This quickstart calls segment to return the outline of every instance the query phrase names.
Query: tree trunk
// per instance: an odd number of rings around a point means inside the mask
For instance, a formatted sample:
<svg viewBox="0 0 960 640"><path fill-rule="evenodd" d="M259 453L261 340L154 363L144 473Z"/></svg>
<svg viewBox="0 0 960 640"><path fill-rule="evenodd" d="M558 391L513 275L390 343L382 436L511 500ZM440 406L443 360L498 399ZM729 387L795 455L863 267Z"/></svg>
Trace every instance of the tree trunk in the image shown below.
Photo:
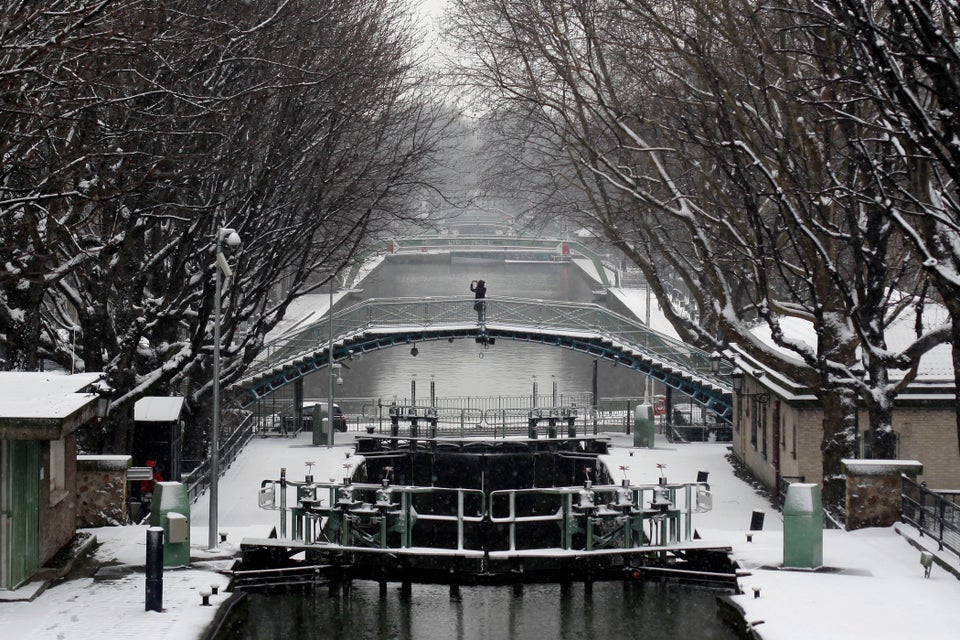
<svg viewBox="0 0 960 640"><path fill-rule="evenodd" d="M856 399L853 391L845 387L831 390L825 390L820 399L823 407L823 438L821 447L822 453L823 493L822 493L824 508L833 513L842 514L845 497L845 478L841 472L841 459L854 457L856 438Z"/></svg>

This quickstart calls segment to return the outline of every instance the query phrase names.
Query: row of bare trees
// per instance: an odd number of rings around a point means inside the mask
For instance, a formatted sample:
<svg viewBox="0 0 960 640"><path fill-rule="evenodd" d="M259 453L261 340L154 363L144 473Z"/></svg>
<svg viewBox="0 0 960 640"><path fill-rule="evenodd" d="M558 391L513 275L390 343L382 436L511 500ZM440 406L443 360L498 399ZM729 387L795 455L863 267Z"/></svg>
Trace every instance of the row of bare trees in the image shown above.
<svg viewBox="0 0 960 640"><path fill-rule="evenodd" d="M68 370L105 371L118 394L97 446L105 450L127 451L132 402L145 394L186 393L191 411L201 410L210 394L216 232L221 226L237 229L243 248L230 258L236 274L223 290L223 382L238 378L293 299L323 284L361 255L373 237L408 217L408 202L430 188L430 159L443 144L446 112L413 57L417 35L402 0L278 0L267 2L224 0L49 0L44 2L0 1L0 335L3 368L33 370L51 361Z"/></svg>
<svg viewBox="0 0 960 640"><path fill-rule="evenodd" d="M550 215L571 215L617 247L642 270L667 315L684 339L711 350L732 343L812 389L824 406L824 498L832 506L841 501L840 458L855 456L857 402L869 408L878 458L893 455L891 431L894 398L916 375L920 356L952 338L955 364L960 371L960 299L958 292L958 199L960 91L956 5L938 0L808 0L804 2L669 0L454 0L448 18L460 68L481 104L487 133L501 152L489 163L489 176ZM913 342L893 348L886 343L886 328L909 312L921 317L931 298L947 303L952 323L916 323ZM689 314L668 296L668 284L678 278L695 301L696 313ZM795 340L792 325L798 320L816 329L816 344ZM757 338L756 325L766 325L778 349Z"/></svg>

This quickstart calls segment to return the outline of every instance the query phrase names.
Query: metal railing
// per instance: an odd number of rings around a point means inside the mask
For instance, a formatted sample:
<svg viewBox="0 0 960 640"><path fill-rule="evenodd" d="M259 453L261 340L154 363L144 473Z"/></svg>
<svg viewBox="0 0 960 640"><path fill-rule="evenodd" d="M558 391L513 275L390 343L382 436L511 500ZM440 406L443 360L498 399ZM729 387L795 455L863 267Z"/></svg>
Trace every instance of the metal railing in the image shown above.
<svg viewBox="0 0 960 640"><path fill-rule="evenodd" d="M251 414L246 416L232 433L225 440L221 440L219 462L220 475L222 476L250 440L254 433L254 416ZM210 469L210 458L206 457L201 463L182 478L182 482L187 486L188 501L192 504L211 484Z"/></svg>
<svg viewBox="0 0 960 640"><path fill-rule="evenodd" d="M601 338L617 348L638 353L696 379L713 381L716 386L728 389L729 365L725 363L719 373L712 373L710 354L651 329L639 321L628 318L596 304L522 299L506 297L486 298L486 327L504 327L565 335L574 334ZM249 381L297 359L323 351L330 341L331 329L336 344L370 332L384 333L431 329L437 330L475 327L476 315L473 309L474 299L466 297L370 299L335 313L332 319L323 319L301 330L268 343L243 377Z"/></svg>
<svg viewBox="0 0 960 640"><path fill-rule="evenodd" d="M902 520L916 527L922 535L927 535L936 540L940 550L946 549L960 557L960 507L956 502L959 491L936 491L928 489L924 483L917 483L904 475L902 479Z"/></svg>
<svg viewBox="0 0 960 640"><path fill-rule="evenodd" d="M356 549L454 549L461 551L502 555L537 549L557 549L596 552L652 546L665 547L693 540L692 514L713 508L708 484L702 483L639 485L579 486L490 491L488 501L483 490L360 483L318 483L311 480L293 481L282 478L262 481L259 499L261 508L278 511L280 518L279 537L310 545ZM506 540L501 540L494 535L486 541L479 533L484 523L506 527ZM437 526L454 528L439 546L434 535ZM423 538L414 545L415 524Z"/></svg>

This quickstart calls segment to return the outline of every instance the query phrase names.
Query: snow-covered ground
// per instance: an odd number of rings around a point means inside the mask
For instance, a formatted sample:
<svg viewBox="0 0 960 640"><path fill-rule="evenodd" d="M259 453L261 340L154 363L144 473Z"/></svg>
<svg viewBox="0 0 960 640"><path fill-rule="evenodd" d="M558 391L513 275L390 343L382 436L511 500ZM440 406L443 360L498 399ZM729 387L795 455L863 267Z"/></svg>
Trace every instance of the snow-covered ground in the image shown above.
<svg viewBox="0 0 960 640"><path fill-rule="evenodd" d="M632 483L653 483L663 470L670 481L693 481L700 470L708 472L713 498L713 511L694 515L694 527L705 541L732 546L735 557L749 573L740 579L745 595L732 596L764 640L860 638L899 640L908 637L945 639L957 637L950 616L960 597L960 580L937 566L929 579L924 578L918 552L893 527L852 532L828 531L824 532L824 571L791 571L778 568L782 561L782 521L767 499L733 473L725 445L713 443L672 444L658 437L653 449L634 449L629 435L609 434L613 448L604 460L616 478L628 477ZM291 479L303 478L309 468L319 481L341 477L359 461L353 453L353 433L338 433L336 447L313 447L308 433L292 439L256 438L227 471L219 485L219 529L228 535L218 554L206 552L208 496L201 496L191 510L192 568L164 571L164 612L144 612L144 565L146 526L89 529L102 544L94 553L97 563L113 566L100 570L100 577L70 580L50 587L31 602L0 602L0 625L6 637L21 639L97 639L121 637L135 630L149 633L150 638L180 640L198 637L213 618L215 607L201 607L200 589L211 584L226 585L229 579L218 571L226 570L243 537L265 537L278 522L277 512L259 509L256 498L261 480L278 478L282 466ZM755 510L764 512L764 529L745 540ZM222 592L210 599L217 606L227 598ZM754 587L760 588L760 598L754 598Z"/></svg>

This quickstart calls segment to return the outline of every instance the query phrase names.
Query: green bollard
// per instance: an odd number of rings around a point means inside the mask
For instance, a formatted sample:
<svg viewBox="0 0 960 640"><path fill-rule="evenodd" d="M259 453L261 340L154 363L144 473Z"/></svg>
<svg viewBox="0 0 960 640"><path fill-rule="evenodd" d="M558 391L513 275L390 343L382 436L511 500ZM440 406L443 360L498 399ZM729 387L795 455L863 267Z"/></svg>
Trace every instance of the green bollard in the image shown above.
<svg viewBox="0 0 960 640"><path fill-rule="evenodd" d="M150 525L163 528L163 563L164 567L183 566L190 566L190 508L186 486L180 482L156 482L154 488Z"/></svg>
<svg viewBox="0 0 960 640"><path fill-rule="evenodd" d="M823 565L823 510L820 489L817 484L807 483L795 483L788 486L783 509L783 567L790 568L816 569Z"/></svg>
<svg viewBox="0 0 960 640"><path fill-rule="evenodd" d="M655 422L654 424L653 407L651 404L640 404L635 408L634 415L634 447L654 448L654 444Z"/></svg>

